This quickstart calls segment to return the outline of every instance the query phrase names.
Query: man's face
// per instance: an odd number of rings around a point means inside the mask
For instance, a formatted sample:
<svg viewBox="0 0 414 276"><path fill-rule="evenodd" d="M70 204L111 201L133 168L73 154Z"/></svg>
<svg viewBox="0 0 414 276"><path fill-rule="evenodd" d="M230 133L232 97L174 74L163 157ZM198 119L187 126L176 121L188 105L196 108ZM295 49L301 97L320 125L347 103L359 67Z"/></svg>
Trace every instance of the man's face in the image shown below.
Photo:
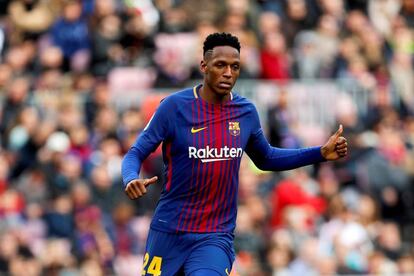
<svg viewBox="0 0 414 276"><path fill-rule="evenodd" d="M200 65L201 66L201 70L204 74L205 84L209 86L215 93L224 95L230 93L240 73L240 55L238 51L234 48L230 46L217 46L211 52L207 52L203 60Z"/></svg>

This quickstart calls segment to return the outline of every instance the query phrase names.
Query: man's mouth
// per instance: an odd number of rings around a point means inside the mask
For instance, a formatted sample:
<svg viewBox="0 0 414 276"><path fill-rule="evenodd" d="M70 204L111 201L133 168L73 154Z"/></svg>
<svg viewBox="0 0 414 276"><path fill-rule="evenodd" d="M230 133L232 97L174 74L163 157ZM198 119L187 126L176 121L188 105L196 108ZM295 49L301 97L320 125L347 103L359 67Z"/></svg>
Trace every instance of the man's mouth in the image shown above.
<svg viewBox="0 0 414 276"><path fill-rule="evenodd" d="M228 89L232 87L231 83L227 82L221 82L218 84L218 88L219 87L223 89Z"/></svg>

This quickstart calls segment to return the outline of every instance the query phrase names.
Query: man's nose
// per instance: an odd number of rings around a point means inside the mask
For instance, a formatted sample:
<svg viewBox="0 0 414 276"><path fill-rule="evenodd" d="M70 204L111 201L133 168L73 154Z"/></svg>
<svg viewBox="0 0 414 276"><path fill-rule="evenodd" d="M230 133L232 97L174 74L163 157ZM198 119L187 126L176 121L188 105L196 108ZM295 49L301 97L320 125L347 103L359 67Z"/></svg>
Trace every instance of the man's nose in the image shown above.
<svg viewBox="0 0 414 276"><path fill-rule="evenodd" d="M232 73L231 66L226 66L224 70L223 76L231 78L229 77L232 77Z"/></svg>

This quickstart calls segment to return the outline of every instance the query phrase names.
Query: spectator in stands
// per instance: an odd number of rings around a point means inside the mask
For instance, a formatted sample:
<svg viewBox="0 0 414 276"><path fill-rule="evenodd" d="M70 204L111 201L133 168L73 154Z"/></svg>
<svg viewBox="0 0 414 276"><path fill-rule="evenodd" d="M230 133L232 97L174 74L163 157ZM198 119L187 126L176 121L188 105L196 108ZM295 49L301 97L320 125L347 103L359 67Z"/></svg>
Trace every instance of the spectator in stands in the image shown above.
<svg viewBox="0 0 414 276"><path fill-rule="evenodd" d="M103 212L103 215L110 215L117 205L121 202L125 195L117 189L116 185L109 176L108 172L104 166L98 166L94 167L91 173L91 179L92 185L91 189L92 197L92 202L98 206Z"/></svg>
<svg viewBox="0 0 414 276"><path fill-rule="evenodd" d="M378 32L386 38L391 36L392 32L392 25L398 14L401 8L401 1L395 0L376 1L368 1L368 7L367 7L369 18L376 30Z"/></svg>
<svg viewBox="0 0 414 276"><path fill-rule="evenodd" d="M7 63L3 63L1 64L0 65L0 93L4 94L5 93L4 91L12 76L12 68Z"/></svg>
<svg viewBox="0 0 414 276"><path fill-rule="evenodd" d="M408 254L399 259L398 261L399 273L404 274L410 274L414 273L414 258L412 255Z"/></svg>
<svg viewBox="0 0 414 276"><path fill-rule="evenodd" d="M340 42L339 35L340 28L336 18L330 15L323 15L319 17L318 25L316 29L317 38L316 42L318 50L319 48L320 68L319 77L324 78L330 78L334 77L334 65L335 59L337 55Z"/></svg>
<svg viewBox="0 0 414 276"><path fill-rule="evenodd" d="M115 246L116 253L124 257L140 253L140 248L143 245L140 245L140 241L133 228L133 224L134 208L131 204L124 202L118 202L116 206L114 206L112 213L113 220L114 224L112 229Z"/></svg>
<svg viewBox="0 0 414 276"><path fill-rule="evenodd" d="M10 82L7 91L7 98L6 96L4 107L2 111L2 115L0 123L0 129L2 137L3 146L8 146L9 142L6 134L10 131L18 116L27 104L28 104L29 100L30 80L26 77L22 76L14 79Z"/></svg>
<svg viewBox="0 0 414 276"><path fill-rule="evenodd" d="M14 30L12 39L16 42L22 41L25 37L29 37L36 38L46 32L53 23L55 14L54 15L53 5L50 5L49 1L41 0L15 0L10 3L8 9L10 18L15 28Z"/></svg>
<svg viewBox="0 0 414 276"><path fill-rule="evenodd" d="M409 0L402 0L402 7L400 11L400 13L406 22L407 25L411 28L413 28L414 26L414 21L413 17L414 13L414 4Z"/></svg>
<svg viewBox="0 0 414 276"><path fill-rule="evenodd" d="M114 15L109 15L102 18L99 25L97 27L96 31L93 32L92 37L92 70L95 76L104 76L108 74L113 67L122 65L124 62L124 52L120 43L121 37L121 19Z"/></svg>
<svg viewBox="0 0 414 276"><path fill-rule="evenodd" d="M14 76L21 76L27 74L29 69L29 65L31 62L28 52L26 52L22 44L20 44L16 46L12 46L8 48L5 54L5 60L12 70L13 77Z"/></svg>
<svg viewBox="0 0 414 276"><path fill-rule="evenodd" d="M347 15L346 12L345 8L346 4L345 4L344 0L318 0L319 8L322 15L328 15L334 18L339 26L343 27Z"/></svg>
<svg viewBox="0 0 414 276"><path fill-rule="evenodd" d="M297 207L298 212L299 212L305 216L304 221L304 226L306 231L310 231L314 226L316 215L324 212L326 208L326 202L318 196L317 187L314 181L304 169L300 170L297 170L288 177L278 183L272 194L272 209L271 226L275 228L282 227L285 223L289 222L289 217L286 221L284 216L289 216L288 212L289 207Z"/></svg>
<svg viewBox="0 0 414 276"><path fill-rule="evenodd" d="M264 79L272 79L282 81L289 80L291 72L290 71L291 62L289 54L286 47L286 41L284 35L281 33L270 33L264 37L263 45L260 53L261 67L262 72L260 76Z"/></svg>
<svg viewBox="0 0 414 276"><path fill-rule="evenodd" d="M75 66L77 62L81 63L79 70L81 71L85 70L89 63L90 37L90 33L88 29L86 18L83 17L82 10L82 2L75 0L65 1L63 9L62 17L57 20L51 28L50 32L52 43L62 50L64 57L64 69L68 70L71 69L76 69Z"/></svg>
<svg viewBox="0 0 414 276"><path fill-rule="evenodd" d="M261 41L268 34L275 33L279 33L281 30L281 17L277 15L277 14L270 11L268 11L260 13L258 20L258 37Z"/></svg>
<svg viewBox="0 0 414 276"><path fill-rule="evenodd" d="M284 17L282 21L282 27L283 33L286 38L286 43L289 48L293 45L295 37L297 33L302 30L308 30L316 26L317 18L317 11L313 8L316 8L310 4L310 1L302 0L286 0L284 6Z"/></svg>
<svg viewBox="0 0 414 276"><path fill-rule="evenodd" d="M312 79L317 78L321 75L322 67L321 48L317 46L321 43L318 42L319 38L315 32L311 31L302 31L296 35L294 46L294 54L293 75L295 78L304 79Z"/></svg>
<svg viewBox="0 0 414 276"><path fill-rule="evenodd" d="M46 221L48 232L48 237L57 238L62 238L71 239L74 229L74 223L72 215L73 205L71 199L67 195L63 195L57 197L53 199L51 208L45 211L44 218L45 223Z"/></svg>

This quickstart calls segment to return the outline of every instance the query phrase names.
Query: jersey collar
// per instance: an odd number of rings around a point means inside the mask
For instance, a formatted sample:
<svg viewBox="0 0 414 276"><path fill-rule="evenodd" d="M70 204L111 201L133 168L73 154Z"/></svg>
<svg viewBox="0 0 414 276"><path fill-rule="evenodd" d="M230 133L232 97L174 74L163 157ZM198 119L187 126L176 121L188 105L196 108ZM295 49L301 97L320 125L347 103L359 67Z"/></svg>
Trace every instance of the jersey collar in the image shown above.
<svg viewBox="0 0 414 276"><path fill-rule="evenodd" d="M198 93L199 87L201 87L201 84L194 86L193 89L193 93L195 98L197 99L199 98ZM233 99L233 94L234 93L230 92L230 101L234 100Z"/></svg>

